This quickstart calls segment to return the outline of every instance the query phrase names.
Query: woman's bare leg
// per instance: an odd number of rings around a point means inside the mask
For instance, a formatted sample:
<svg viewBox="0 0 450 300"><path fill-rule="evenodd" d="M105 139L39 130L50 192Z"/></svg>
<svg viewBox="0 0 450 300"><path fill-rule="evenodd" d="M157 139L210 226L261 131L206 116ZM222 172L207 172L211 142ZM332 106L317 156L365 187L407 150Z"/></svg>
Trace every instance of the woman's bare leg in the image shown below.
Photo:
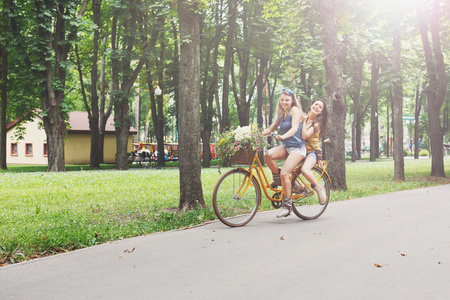
<svg viewBox="0 0 450 300"><path fill-rule="evenodd" d="M292 172L298 165L304 157L304 156L299 153L292 152L294 153L290 153L285 162L281 170L280 174L283 192L283 194L286 198L291 197L291 186L290 177Z"/></svg>
<svg viewBox="0 0 450 300"><path fill-rule="evenodd" d="M284 146L281 145L270 149L265 157L265 160L269 168L274 174L278 174L278 165L276 161L274 160L279 159L284 159L287 157L287 153Z"/></svg>
<svg viewBox="0 0 450 300"><path fill-rule="evenodd" d="M324 189L321 185L318 184L317 180L313 174L312 174L311 170L314 166L316 163L316 158L311 156L308 156L305 161L303 166L302 167L301 172L306 179L310 182L314 190L316 191L319 198L319 203L322 205L326 204L327 196Z"/></svg>
<svg viewBox="0 0 450 300"><path fill-rule="evenodd" d="M316 186L318 184L317 180L313 174L312 175L311 169L315 166L316 162L316 158L312 156L307 156L301 169L301 174L314 186Z"/></svg>

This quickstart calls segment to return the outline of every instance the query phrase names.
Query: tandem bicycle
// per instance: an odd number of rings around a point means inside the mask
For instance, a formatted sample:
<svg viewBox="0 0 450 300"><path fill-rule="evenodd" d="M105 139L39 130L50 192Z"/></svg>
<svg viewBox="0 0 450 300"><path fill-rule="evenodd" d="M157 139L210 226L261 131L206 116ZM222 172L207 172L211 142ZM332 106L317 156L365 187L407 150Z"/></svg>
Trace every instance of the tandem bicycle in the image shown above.
<svg viewBox="0 0 450 300"><path fill-rule="evenodd" d="M238 167L223 174L219 179L215 186L212 199L214 211L221 222L228 226L235 227L243 226L250 222L256 214L261 203L262 199L262 191L270 201L273 207L276 208L281 208L282 191L281 187L275 188L271 187L256 150L240 149L231 160L231 162L249 165L249 168ZM296 182L301 188L292 193L293 207L293 212L300 218L306 220L316 219L323 214L329 202L331 180L326 170L327 166L327 162L323 161L324 165L323 169L317 166L317 165L311 170L317 180L324 188L326 193L327 199L325 204L320 205L317 194L301 173L301 169L303 165L303 160L293 171L290 177L292 188Z"/></svg>

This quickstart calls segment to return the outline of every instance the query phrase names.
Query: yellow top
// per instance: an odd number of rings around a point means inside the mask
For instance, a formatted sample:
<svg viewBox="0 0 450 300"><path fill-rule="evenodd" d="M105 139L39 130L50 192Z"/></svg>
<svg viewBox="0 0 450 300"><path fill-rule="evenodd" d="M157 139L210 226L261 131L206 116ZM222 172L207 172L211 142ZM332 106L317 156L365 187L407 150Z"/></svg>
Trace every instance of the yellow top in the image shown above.
<svg viewBox="0 0 450 300"><path fill-rule="evenodd" d="M320 150L319 139L320 130L319 130L313 134L313 136L308 139L306 143L306 153L308 153L312 152L316 150ZM314 149L311 148L313 147ZM311 147L310 145L311 143Z"/></svg>

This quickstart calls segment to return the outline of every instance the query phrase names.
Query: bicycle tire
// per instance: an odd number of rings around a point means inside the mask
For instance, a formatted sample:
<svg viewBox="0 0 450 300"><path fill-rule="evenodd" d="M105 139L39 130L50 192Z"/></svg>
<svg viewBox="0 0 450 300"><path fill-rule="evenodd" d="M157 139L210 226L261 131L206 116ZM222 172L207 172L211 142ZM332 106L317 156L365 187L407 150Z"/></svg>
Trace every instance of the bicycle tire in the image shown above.
<svg viewBox="0 0 450 300"><path fill-rule="evenodd" d="M323 206L319 204L319 200L317 194L310 186L310 184L302 174L295 174L291 182L293 187L295 182L301 185L305 190L304 192L297 194L292 194L293 202L293 210L296 215L300 218L306 220L310 220L315 219L322 215L328 205L330 197L330 186L331 182L328 174L318 167L313 167L311 171L318 181L318 184L323 185L327 198L326 202Z"/></svg>
<svg viewBox="0 0 450 300"><path fill-rule="evenodd" d="M261 197L261 191L259 183L256 177L251 177L251 184L247 184L251 173L247 170L241 169L233 169L222 175L215 186L212 199L214 211L221 222L228 226L235 227L243 226L252 220L257 212Z"/></svg>

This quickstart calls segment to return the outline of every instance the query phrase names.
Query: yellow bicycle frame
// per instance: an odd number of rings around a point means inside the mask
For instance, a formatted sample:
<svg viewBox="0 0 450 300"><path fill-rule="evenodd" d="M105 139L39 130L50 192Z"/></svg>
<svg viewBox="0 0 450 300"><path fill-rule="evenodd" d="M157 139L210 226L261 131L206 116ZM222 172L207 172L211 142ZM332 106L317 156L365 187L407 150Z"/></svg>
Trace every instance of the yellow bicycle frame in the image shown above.
<svg viewBox="0 0 450 300"><path fill-rule="evenodd" d="M260 189L262 189L267 198L271 201L276 202L280 202L282 198L282 189L275 189L271 187L263 168L260 160L258 156L258 152L256 152L252 163L248 169L240 168L247 171L251 174L250 175L248 180L244 180L236 194L239 198L245 193L249 186L253 187L252 182L252 178L255 177L258 182ZM303 166L303 160L295 169L291 175L290 180L292 181L293 177L299 174L302 166ZM310 185L312 184L298 176L297 176L306 188L311 192L313 191ZM318 180L320 180L325 172L327 174L326 170L328 163L323 160L324 166ZM296 194L291 197L294 199L296 199L307 196L304 194ZM268 190L272 190L276 193L274 195L280 196L275 198L269 195ZM262 201L262 197L260 197L259 203L260 205ZM329 176L326 177L329 178Z"/></svg>

